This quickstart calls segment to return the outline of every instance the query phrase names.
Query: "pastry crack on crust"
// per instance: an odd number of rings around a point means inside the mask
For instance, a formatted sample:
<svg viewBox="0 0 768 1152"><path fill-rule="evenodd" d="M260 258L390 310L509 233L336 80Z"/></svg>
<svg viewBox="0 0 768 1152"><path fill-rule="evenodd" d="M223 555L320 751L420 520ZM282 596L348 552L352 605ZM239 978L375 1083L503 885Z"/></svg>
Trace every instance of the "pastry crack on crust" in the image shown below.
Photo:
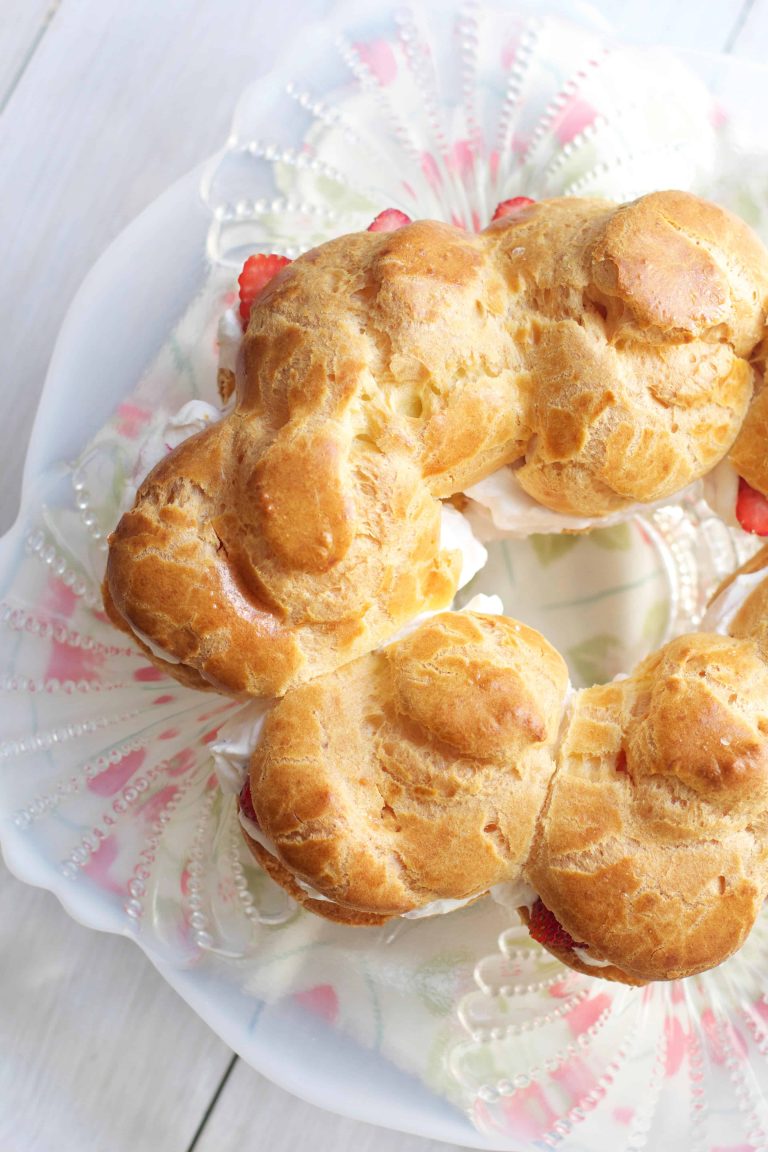
<svg viewBox="0 0 768 1152"><path fill-rule="evenodd" d="M490 893L519 910L535 938L577 971L632 983L690 975L719 963L744 943L768 889L768 548L719 589L700 629L652 653L625 679L573 693L562 657L536 631L481 604L475 611L445 611L486 557L469 524L506 523L505 499L527 516L545 515L562 530L584 530L677 494L730 462L738 485L737 514L745 528L768 533L768 389L764 388L768 253L738 218L685 192L657 192L623 206L599 200L510 201L482 234L384 212L371 231L334 239L295 260L254 256L241 275L241 314L248 317L230 412L181 444L153 468L111 537L104 593L107 613L159 667L189 686L254 698L250 734L241 725L232 741L249 774L239 800L244 835L257 861L307 909L342 923L371 924L451 910Z"/></svg>

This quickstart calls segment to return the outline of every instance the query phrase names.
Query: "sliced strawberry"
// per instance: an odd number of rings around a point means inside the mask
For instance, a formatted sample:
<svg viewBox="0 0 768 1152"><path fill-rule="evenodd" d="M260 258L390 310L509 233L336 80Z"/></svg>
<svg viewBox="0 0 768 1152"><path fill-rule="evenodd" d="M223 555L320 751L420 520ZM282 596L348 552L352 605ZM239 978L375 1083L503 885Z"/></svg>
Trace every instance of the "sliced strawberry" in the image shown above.
<svg viewBox="0 0 768 1152"><path fill-rule="evenodd" d="M530 205L535 203L535 200L524 196L519 196L504 201L498 204L492 217L492 222L502 219L515 214L522 209Z"/></svg>
<svg viewBox="0 0 768 1152"><path fill-rule="evenodd" d="M238 279L240 306L239 310L244 329L247 325L252 305L262 290L282 268L292 262L286 256L257 254L248 258L245 263Z"/></svg>
<svg viewBox="0 0 768 1152"><path fill-rule="evenodd" d="M246 780L239 795L239 804L240 810L244 816L258 825L258 821L253 804L249 779Z"/></svg>
<svg viewBox="0 0 768 1152"><path fill-rule="evenodd" d="M411 218L399 210L390 208L381 212L368 227L368 232L393 232L411 223Z"/></svg>
<svg viewBox="0 0 768 1152"><path fill-rule="evenodd" d="M572 937L560 924L554 915L543 903L541 899L537 899L531 911L528 928L531 937L547 947L563 950L571 949L577 945Z"/></svg>
<svg viewBox="0 0 768 1152"><path fill-rule="evenodd" d="M736 516L742 528L747 532L761 536L768 536L768 499L761 493L750 486L744 479L740 477L736 509Z"/></svg>

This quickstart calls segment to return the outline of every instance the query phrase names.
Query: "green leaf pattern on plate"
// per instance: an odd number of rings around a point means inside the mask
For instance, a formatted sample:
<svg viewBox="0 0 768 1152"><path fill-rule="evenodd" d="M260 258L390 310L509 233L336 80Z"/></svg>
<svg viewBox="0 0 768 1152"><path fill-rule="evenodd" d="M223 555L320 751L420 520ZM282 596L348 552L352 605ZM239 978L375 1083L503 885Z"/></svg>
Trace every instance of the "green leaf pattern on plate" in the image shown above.
<svg viewBox="0 0 768 1152"><path fill-rule="evenodd" d="M566 555L577 545L578 537L574 536L554 534L550 535L535 535L530 538L530 542L542 567L547 567Z"/></svg>
<svg viewBox="0 0 768 1152"><path fill-rule="evenodd" d="M670 613L668 579L652 533L646 531L641 517L622 524L577 536L534 536L527 539L491 542L488 563L458 598L459 607L478 592L501 595L506 613L537 629L566 657L575 686L581 687L610 680L619 673L629 671L639 660L663 641Z"/></svg>

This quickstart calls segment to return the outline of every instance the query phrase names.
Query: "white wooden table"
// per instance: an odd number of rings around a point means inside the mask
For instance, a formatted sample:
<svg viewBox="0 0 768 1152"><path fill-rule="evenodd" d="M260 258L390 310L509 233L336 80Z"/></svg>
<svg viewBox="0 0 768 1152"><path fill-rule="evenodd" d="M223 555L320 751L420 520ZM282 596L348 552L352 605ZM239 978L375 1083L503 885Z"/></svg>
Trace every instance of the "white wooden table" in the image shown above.
<svg viewBox="0 0 768 1152"><path fill-rule="evenodd" d="M68 305L92 262L126 224L163 189L215 150L226 137L232 108L243 87L266 69L299 22L323 14L324 0L133 0L125 5L102 0L0 0L0 461L0 531L7 529L16 514L25 447L55 336ZM273 1152L356 1149L365 1152L436 1152L449 1146L331 1116L288 1096L239 1061L167 986L131 942L87 931L68 919L52 895L23 886L0 865L0 1151L5 1152L134 1152L229 1152L268 1148ZM631 39L764 58L768 49L768 0L598 0L596 6Z"/></svg>

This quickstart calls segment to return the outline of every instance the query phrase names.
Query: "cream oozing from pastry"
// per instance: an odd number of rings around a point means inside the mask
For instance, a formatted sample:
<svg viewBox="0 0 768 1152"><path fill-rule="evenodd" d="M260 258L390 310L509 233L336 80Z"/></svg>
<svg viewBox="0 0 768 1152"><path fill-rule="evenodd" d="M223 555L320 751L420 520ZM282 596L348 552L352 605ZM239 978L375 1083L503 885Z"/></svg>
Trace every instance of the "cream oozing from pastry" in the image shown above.
<svg viewBox="0 0 768 1152"><path fill-rule="evenodd" d="M219 319L217 329L218 355L218 370L227 371L237 375L239 359L243 341L243 332L242 323L237 310L232 306L222 313Z"/></svg>
<svg viewBox="0 0 768 1152"><path fill-rule="evenodd" d="M166 425L163 436L167 450L172 450L191 436L203 430L210 425L221 420L225 414L223 410L207 402L195 399L188 402L184 405L170 418Z"/></svg>
<svg viewBox="0 0 768 1152"><path fill-rule="evenodd" d="M530 884L521 879L516 881L499 883L491 887L490 894L493 900L501 906L516 910L525 906L530 912L539 896Z"/></svg>
<svg viewBox="0 0 768 1152"><path fill-rule="evenodd" d="M608 960L598 958L590 954L587 948L574 945L573 952L586 966L600 968L612 966L612 962Z"/></svg>
<svg viewBox="0 0 768 1152"><path fill-rule="evenodd" d="M578 517L556 512L540 503L527 493L517 481L514 467L503 467L464 491L470 502L464 513L478 539L484 541L510 537L526 537L530 535L567 532L580 533L621 523L642 511L648 511L679 499L688 494L701 496L712 511L730 527L739 527L736 512L739 476L728 460L724 459L700 481L684 489L673 497L650 504L634 503L615 513L600 517Z"/></svg>
<svg viewBox="0 0 768 1152"><path fill-rule="evenodd" d="M726 457L701 481L702 496L709 507L728 527L740 527L736 515L736 511L739 483L739 475Z"/></svg>
<svg viewBox="0 0 768 1152"><path fill-rule="evenodd" d="M527 493L518 482L513 468L506 466L466 489L464 494L472 502L465 512L474 532L482 540L513 536L524 537L534 534L569 532L585 532L597 527L608 527L625 520L647 506L639 504L633 504L615 513L600 517L577 517L557 512L544 506Z"/></svg>
<svg viewBox="0 0 768 1152"><path fill-rule="evenodd" d="M260 740L264 721L277 701L270 699L260 698L252 701L221 726L216 739L210 746L219 785L225 794L239 794L247 777L249 760Z"/></svg>
<svg viewBox="0 0 768 1152"><path fill-rule="evenodd" d="M699 626L700 632L714 632L728 636L731 623L752 591L768 578L768 569L761 569L755 572L742 574L734 578L709 606Z"/></svg>
<svg viewBox="0 0 768 1152"><path fill-rule="evenodd" d="M240 811L238 815L240 824L250 838L256 842L271 856L277 859L278 855L274 841L252 820ZM300 889L313 899L330 903L329 898L321 894L310 885L297 876L293 875L293 879Z"/></svg>
<svg viewBox="0 0 768 1152"><path fill-rule="evenodd" d="M245 830L249 837L261 846L270 855L277 858L277 849L273 840L265 834L258 824L247 816L240 810L238 814L241 827Z"/></svg>
<svg viewBox="0 0 768 1152"><path fill-rule="evenodd" d="M462 556L462 565L458 588L464 588L476 574L485 566L488 557L487 550L474 534L467 518L449 503L443 503L441 510L440 545L441 550L459 550Z"/></svg>
<svg viewBox="0 0 768 1152"><path fill-rule="evenodd" d="M420 907L401 914L401 919L419 919L439 915L447 914L466 906L484 894L480 893L469 897L461 899L444 898L438 899Z"/></svg>
<svg viewBox="0 0 768 1152"><path fill-rule="evenodd" d="M530 914L539 895L533 887L522 879L515 882L497 884L490 889L490 895L494 900L505 908L518 909L525 907ZM575 955L587 966L599 968L612 966L610 961L596 957L584 946L574 946L573 950Z"/></svg>
<svg viewBox="0 0 768 1152"><path fill-rule="evenodd" d="M156 658L172 664L176 664L181 663L179 659L173 655L167 652L153 641L149 636L144 633L134 625L130 624L131 631L152 653Z"/></svg>
<svg viewBox="0 0 768 1152"><path fill-rule="evenodd" d="M165 424L152 432L142 444L131 479L126 485L122 498L123 505L130 506L135 499L138 486L157 464L175 448L192 436L213 424L218 423L230 410L230 405L223 409L204 401L195 399L187 402L166 420Z"/></svg>

